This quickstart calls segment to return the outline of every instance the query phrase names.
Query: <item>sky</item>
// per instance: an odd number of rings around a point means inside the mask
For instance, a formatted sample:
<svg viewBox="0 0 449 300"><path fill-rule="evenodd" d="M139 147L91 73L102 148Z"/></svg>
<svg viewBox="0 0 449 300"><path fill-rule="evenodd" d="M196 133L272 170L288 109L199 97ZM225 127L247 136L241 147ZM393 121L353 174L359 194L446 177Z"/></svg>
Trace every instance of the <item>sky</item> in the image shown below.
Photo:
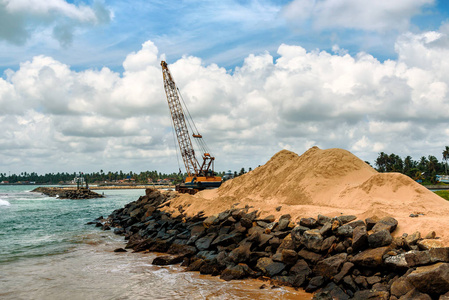
<svg viewBox="0 0 449 300"><path fill-rule="evenodd" d="M159 61L165 60L200 132L215 158L215 171L221 171L254 168L265 163L280 150L285 149L301 154L311 147L346 149L372 165L380 152L394 153L402 157L410 155L417 161L421 156L435 155L441 162L443 149L449 142L449 3L441 0L248 0L201 1L197 0L118 0L114 1L0 0L0 173L36 172L40 174L55 172L141 171L152 170L168 173L184 170L174 139Z"/></svg>

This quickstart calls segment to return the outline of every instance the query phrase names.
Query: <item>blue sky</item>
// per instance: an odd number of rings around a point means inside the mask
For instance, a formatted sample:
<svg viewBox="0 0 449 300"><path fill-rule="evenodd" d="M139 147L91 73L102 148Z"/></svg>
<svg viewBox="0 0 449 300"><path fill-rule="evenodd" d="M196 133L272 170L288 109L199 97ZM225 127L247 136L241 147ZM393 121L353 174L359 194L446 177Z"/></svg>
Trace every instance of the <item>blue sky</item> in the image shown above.
<svg viewBox="0 0 449 300"><path fill-rule="evenodd" d="M218 170L248 168L263 164L278 151L285 148L300 154L312 146L345 148L364 160L373 161L380 151L417 158L431 153L439 159L449 137L447 114L449 103L449 66L446 62L449 52L449 2L430 0L407 0L385 1L354 0L154 1L124 1L0 0L0 127L0 172L50 171L145 170L177 171L178 167L173 161L174 149L170 128L170 121L161 79L160 60L167 60L174 76L209 147L215 150Z"/></svg>
<svg viewBox="0 0 449 300"><path fill-rule="evenodd" d="M242 63L244 58L250 53L257 54L267 51L274 54L281 43L300 45L309 51L317 49L331 51L333 45L337 44L352 56L361 51L368 52L380 60L395 59L394 43L396 36L406 29L416 33L423 30L436 30L448 19L448 4L443 1L397 1L423 4L413 6L413 11L403 16L394 16L399 11L393 11L391 17L400 19L409 25L404 27L398 24L390 27L376 29L359 23L316 26L318 21L311 15L301 20L294 15L287 15L293 2L309 2L307 1L201 1L184 1L67 1L76 7L100 7L111 16L102 21L92 22L80 22L61 12L55 13L50 10L46 15L30 10L20 11L23 22L22 27L27 35L18 42L1 39L0 66L2 71L7 68L17 69L19 63L30 59L36 55L49 55L79 70L106 66L114 70L122 71L121 64L128 53L138 50L144 41L151 40L157 44L159 51L166 54L169 62L175 61L183 55L191 55L201 57L205 63L214 63L231 70ZM71 42L55 37L52 31L57 26L72 25ZM377 22L385 21L381 16ZM62 1L48 1L57 4ZM26 1L32 6L34 1Z"/></svg>

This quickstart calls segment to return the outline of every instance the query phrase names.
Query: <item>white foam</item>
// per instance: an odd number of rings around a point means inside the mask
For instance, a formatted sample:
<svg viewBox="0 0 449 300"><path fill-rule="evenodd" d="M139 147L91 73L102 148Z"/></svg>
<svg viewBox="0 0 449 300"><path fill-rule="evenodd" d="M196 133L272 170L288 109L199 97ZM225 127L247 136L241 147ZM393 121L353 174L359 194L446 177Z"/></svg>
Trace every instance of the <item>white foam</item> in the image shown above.
<svg viewBox="0 0 449 300"><path fill-rule="evenodd" d="M8 201L0 199L0 206L10 206L10 203Z"/></svg>

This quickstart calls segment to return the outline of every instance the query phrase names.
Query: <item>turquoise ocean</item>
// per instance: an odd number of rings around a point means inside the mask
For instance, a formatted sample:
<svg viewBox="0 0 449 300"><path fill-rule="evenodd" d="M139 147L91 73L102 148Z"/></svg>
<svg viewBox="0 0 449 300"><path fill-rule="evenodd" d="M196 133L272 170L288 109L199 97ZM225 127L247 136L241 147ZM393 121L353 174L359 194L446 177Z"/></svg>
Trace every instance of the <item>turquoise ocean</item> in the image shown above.
<svg viewBox="0 0 449 300"><path fill-rule="evenodd" d="M33 186L21 186L8 185L0 187L0 299L186 299L311 299L302 293L283 288L268 290L258 289L263 282L252 280L224 282L217 278L192 272L184 272L181 266L158 267L150 264L156 254L152 253L115 253L114 249L125 247L124 237L115 235L110 231L103 231L86 223L102 216L106 217L114 210L122 207L145 193L144 189L114 190L100 190L96 192L104 193L105 198L82 200L72 200L53 198L37 193L32 193Z"/></svg>

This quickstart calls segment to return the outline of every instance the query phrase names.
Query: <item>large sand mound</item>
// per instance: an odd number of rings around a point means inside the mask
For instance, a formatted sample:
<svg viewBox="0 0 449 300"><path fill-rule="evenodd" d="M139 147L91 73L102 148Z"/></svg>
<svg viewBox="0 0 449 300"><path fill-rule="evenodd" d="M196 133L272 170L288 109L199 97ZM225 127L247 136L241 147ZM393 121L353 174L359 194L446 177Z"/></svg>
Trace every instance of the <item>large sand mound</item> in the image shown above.
<svg viewBox="0 0 449 300"><path fill-rule="evenodd" d="M353 214L361 218L374 216L381 217L388 215L397 218L400 224L395 234L412 233L418 229L423 235L434 229L445 242L449 239L448 229L449 225L449 202L423 187L408 177L397 173L379 173L367 164L346 150L338 149L323 150L313 147L300 156L285 149L276 154L265 164L246 174L224 183L219 189L203 191L195 195L181 195L172 201L171 208L183 206L187 214L192 215L202 211L207 215L212 215L233 207L251 206L260 211L262 215L280 215L289 213L293 218L312 217L322 214L333 217L343 214ZM417 218L408 217L411 213L421 215ZM280 206L282 207L278 212L276 208Z"/></svg>

